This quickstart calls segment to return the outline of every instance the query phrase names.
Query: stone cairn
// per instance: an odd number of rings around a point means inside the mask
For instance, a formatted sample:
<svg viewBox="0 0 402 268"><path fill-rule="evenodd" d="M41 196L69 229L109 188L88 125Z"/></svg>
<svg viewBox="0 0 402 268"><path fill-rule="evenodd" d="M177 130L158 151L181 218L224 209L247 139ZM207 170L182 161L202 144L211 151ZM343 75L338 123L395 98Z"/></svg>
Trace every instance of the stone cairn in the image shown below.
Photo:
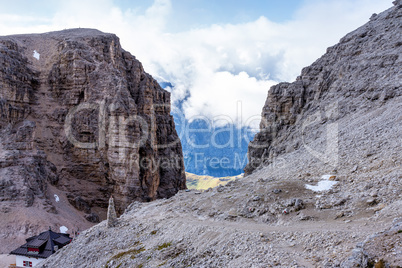
<svg viewBox="0 0 402 268"><path fill-rule="evenodd" d="M113 196L111 196L109 200L109 203L107 215L107 227L112 227L116 226L117 222L117 218L115 209Z"/></svg>

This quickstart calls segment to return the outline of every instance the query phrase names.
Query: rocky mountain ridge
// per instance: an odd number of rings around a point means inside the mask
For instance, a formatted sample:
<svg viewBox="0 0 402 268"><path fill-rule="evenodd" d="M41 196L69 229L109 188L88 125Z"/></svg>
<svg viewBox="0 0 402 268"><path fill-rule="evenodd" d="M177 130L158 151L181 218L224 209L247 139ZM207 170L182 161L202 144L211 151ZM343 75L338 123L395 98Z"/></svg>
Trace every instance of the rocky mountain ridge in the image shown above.
<svg viewBox="0 0 402 268"><path fill-rule="evenodd" d="M249 175L222 186L204 191L181 191L169 200L159 200L147 204L136 202L129 206L114 228L107 228L105 221L86 231L72 243L42 263L41 267L151 267L396 267L402 266L402 200L401 149L402 98L401 94L402 46L402 1L394 1L393 7L371 18L370 22L344 37L338 45L328 49L328 53L303 70L296 82L279 84L270 89L262 118L270 124L262 124L261 131L250 146L250 164L246 170Z"/></svg>
<svg viewBox="0 0 402 268"><path fill-rule="evenodd" d="M369 23L343 37L337 45L328 48L326 53L310 66L303 69L300 76L292 83L281 83L272 87L268 92L268 96L262 112L262 120L260 126L260 131L249 145L248 155L249 163L245 169L246 174L250 174L256 169L268 165L283 154L292 152L303 147L311 149L310 153L316 152L317 158L335 167L340 164L341 158L337 159L335 148L331 148L329 143L325 149L322 145L306 146L308 140L314 140L313 134L322 124L330 125L341 118L351 117L362 109L368 110L381 107L387 100L402 96L400 70L402 38L401 29L400 1L395 1L394 12L388 12L372 15ZM334 140L329 134L328 138Z"/></svg>
<svg viewBox="0 0 402 268"><path fill-rule="evenodd" d="M400 139L402 118L401 59L402 1L394 1L393 7L371 18L370 22L345 37L312 65L304 69L296 82L279 84L270 89L262 118L270 123L262 124L261 131L249 149L251 162L246 171L250 175L222 186L204 191L181 191L169 200L159 200L147 204L136 202L129 206L114 228L107 228L105 221L86 231L72 243L44 262L40 267L54 267L62 264L67 267L292 267L402 267L402 203L401 146Z"/></svg>
<svg viewBox="0 0 402 268"><path fill-rule="evenodd" d="M181 146L170 111L170 93L162 89L156 81L145 72L140 62L128 52L122 49L117 36L90 29L72 29L58 32L0 37L0 162L1 232L2 240L14 245L14 238L33 235L52 224L56 228L64 224L70 229L84 229L90 226L83 217L93 223L105 218L109 196L113 195L116 201L116 209L120 214L132 201L149 201L173 196L178 190L185 189L185 176Z"/></svg>

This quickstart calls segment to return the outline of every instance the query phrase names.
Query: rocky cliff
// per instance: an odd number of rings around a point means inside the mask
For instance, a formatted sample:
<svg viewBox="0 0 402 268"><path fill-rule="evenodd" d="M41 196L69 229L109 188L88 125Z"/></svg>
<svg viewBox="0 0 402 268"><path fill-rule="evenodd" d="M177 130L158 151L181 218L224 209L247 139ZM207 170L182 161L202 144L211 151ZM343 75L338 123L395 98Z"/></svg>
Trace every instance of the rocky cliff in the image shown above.
<svg viewBox="0 0 402 268"><path fill-rule="evenodd" d="M262 120L260 126L260 131L249 145L248 155L249 163L245 169L245 174L250 174L256 169L271 164L281 155L303 148L316 153L317 158L331 165L335 168L338 164L337 153L328 142L327 147L316 144L316 140L320 126L337 122L341 118L352 117L362 110L369 110L383 106L386 102L401 95L401 52L402 46L400 1L395 1L395 9L392 13L372 14L369 23L345 36L335 46L328 48L326 53L310 66L303 69L300 76L292 83L281 83L272 87L268 92L268 97L262 111ZM335 137L328 133L328 139L335 141Z"/></svg>
<svg viewBox="0 0 402 268"><path fill-rule="evenodd" d="M71 243L46 260L40 267L147 267L361 267L402 267L402 176L401 172L402 78L402 37L402 1L394 1L394 6L378 15L373 15L368 23L345 37L312 65L304 69L296 82L280 84L270 89L263 113L264 119L260 133L250 147L251 162L247 169L250 175L206 191L181 191L169 200L157 200L151 203L133 203L119 219L116 227L108 228L105 221L86 231Z"/></svg>
<svg viewBox="0 0 402 268"><path fill-rule="evenodd" d="M117 36L90 29L73 29L58 32L0 37L0 165L1 231L6 237L8 223L5 219L22 207L34 212L35 208L44 209L50 213L41 217L53 218L53 214L63 214L62 204L75 207L88 221L96 222L105 217L109 197L113 194L119 214L133 201L149 201L173 196L178 190L186 188L181 146L170 111L170 94L161 88L153 78L145 72L140 62L121 47ZM30 224L35 222L36 216L23 224L25 229L30 229ZM65 215L66 220L74 216Z"/></svg>

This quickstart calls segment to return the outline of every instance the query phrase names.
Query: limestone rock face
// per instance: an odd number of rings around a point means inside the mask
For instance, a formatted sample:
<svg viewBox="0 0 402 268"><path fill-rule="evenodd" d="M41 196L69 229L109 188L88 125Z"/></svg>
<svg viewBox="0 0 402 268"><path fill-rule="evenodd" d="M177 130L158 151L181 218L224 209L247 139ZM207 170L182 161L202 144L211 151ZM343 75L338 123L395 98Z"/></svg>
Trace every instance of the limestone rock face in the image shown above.
<svg viewBox="0 0 402 268"><path fill-rule="evenodd" d="M373 17L368 24L343 38L341 43L329 49L327 54L302 72L296 83L283 83L271 89L262 117L270 123L266 126L262 125L261 132L250 148L252 159L248 170L251 174L206 191L181 191L169 200L158 200L151 204L135 202L128 207L114 228L107 228L106 220L87 230L71 243L41 263L42 268L59 267L72 268L93 266L124 267L335 267L402 267L402 181L401 168L402 82L401 54L402 13L401 0L394 2L395 6ZM258 170L259 164L268 165Z"/></svg>
<svg viewBox="0 0 402 268"><path fill-rule="evenodd" d="M49 33L0 37L0 198L4 207L20 206L45 208L50 212L57 213L57 207L48 191L48 187L60 191L67 202L85 214L105 218L109 196L114 195L117 213L121 213L132 201L149 201L159 198L169 198L185 186L185 177L181 146L170 111L170 93L162 89L152 77L145 72L140 62L121 47L117 36L90 29L73 29Z"/></svg>
<svg viewBox="0 0 402 268"><path fill-rule="evenodd" d="M401 33L402 22L401 18L402 12L400 1L394 1L394 7L389 10L378 15L373 15L368 23L342 38L338 44L327 49L327 53L309 66L303 69L300 76L292 83L281 83L272 87L268 92L268 97L262 111L262 120L260 126L260 131L249 145L248 155L249 163L245 169L245 174L250 174L256 169L271 164L281 155L312 145L318 135L319 125L335 123L338 119L353 115L358 110L379 107L388 101L401 95L402 40ZM329 158L337 153L327 146L316 155L329 164L338 160Z"/></svg>

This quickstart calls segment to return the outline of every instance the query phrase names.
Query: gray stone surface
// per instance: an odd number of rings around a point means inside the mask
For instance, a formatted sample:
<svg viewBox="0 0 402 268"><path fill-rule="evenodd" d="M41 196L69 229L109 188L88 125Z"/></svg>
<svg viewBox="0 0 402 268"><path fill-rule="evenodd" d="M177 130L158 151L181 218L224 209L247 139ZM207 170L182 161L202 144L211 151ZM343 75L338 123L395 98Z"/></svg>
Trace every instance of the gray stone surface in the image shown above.
<svg viewBox="0 0 402 268"><path fill-rule="evenodd" d="M110 227L115 227L117 223L117 218L115 210L114 200L112 196L111 198L110 196L108 209L107 216L107 225L110 229Z"/></svg>
<svg viewBox="0 0 402 268"><path fill-rule="evenodd" d="M254 170L273 163L281 155L305 148L312 148L320 160L336 167L339 161L345 160L338 156L338 151L323 142L319 138L324 132L331 140L344 138L338 135L331 136L331 126L334 132L348 130L348 121L355 121L354 117L361 117L359 113L376 109L382 110L388 101L399 98L402 94L401 85L402 41L401 30L402 24L401 15L402 11L399 6L394 6L391 12L384 12L378 15L368 23L343 37L337 45L328 48L326 54L309 66L303 69L296 81L292 83L281 83L272 87L268 92L268 97L262 112L261 130L250 144L248 153L249 163L245 169L245 174L251 174ZM374 127L354 138L355 143L373 142L377 135L387 128ZM366 157L379 153L379 147L367 148ZM396 105L389 108L395 110L401 108ZM347 151L352 148L338 148Z"/></svg>
<svg viewBox="0 0 402 268"><path fill-rule="evenodd" d="M372 18L369 23L344 37L339 44L328 49L328 53L304 70L296 83L283 83L271 88L262 115L269 121L250 148L251 157L256 157L248 168L248 176L196 195L191 191L181 191L170 200L158 200L147 204L136 202L130 205L120 218L118 226L109 230L103 222L86 231L69 245L44 262L40 267L161 267L347 267L373 265L380 267L402 267L400 217L402 213L401 136L402 114L401 80L401 23L402 10L396 1L394 7ZM316 192L306 189L306 184L317 185L324 179L336 181L332 188ZM260 149L251 148L255 144L262 145ZM332 148L328 139L336 142Z"/></svg>
<svg viewBox="0 0 402 268"><path fill-rule="evenodd" d="M0 37L0 193L1 207L7 207L16 211L23 206L32 211L46 210L51 213L62 213L62 203L69 204L81 212L76 214L93 221L97 218L105 219L108 200L111 194L115 197L116 211L121 214L132 201L148 201L172 196L181 189L185 189L185 177L181 146L170 111L170 93L162 89L156 81L145 72L140 62L128 52L122 49L117 36L91 29L73 29L57 32ZM20 224L14 223L2 213L0 225L1 233L13 243L10 233L21 235L18 230L22 225L33 226L39 220L34 215ZM61 200L57 205L51 193L57 190ZM48 228L48 224L36 227ZM34 58L34 51L40 54ZM10 232L11 225L15 229Z"/></svg>

